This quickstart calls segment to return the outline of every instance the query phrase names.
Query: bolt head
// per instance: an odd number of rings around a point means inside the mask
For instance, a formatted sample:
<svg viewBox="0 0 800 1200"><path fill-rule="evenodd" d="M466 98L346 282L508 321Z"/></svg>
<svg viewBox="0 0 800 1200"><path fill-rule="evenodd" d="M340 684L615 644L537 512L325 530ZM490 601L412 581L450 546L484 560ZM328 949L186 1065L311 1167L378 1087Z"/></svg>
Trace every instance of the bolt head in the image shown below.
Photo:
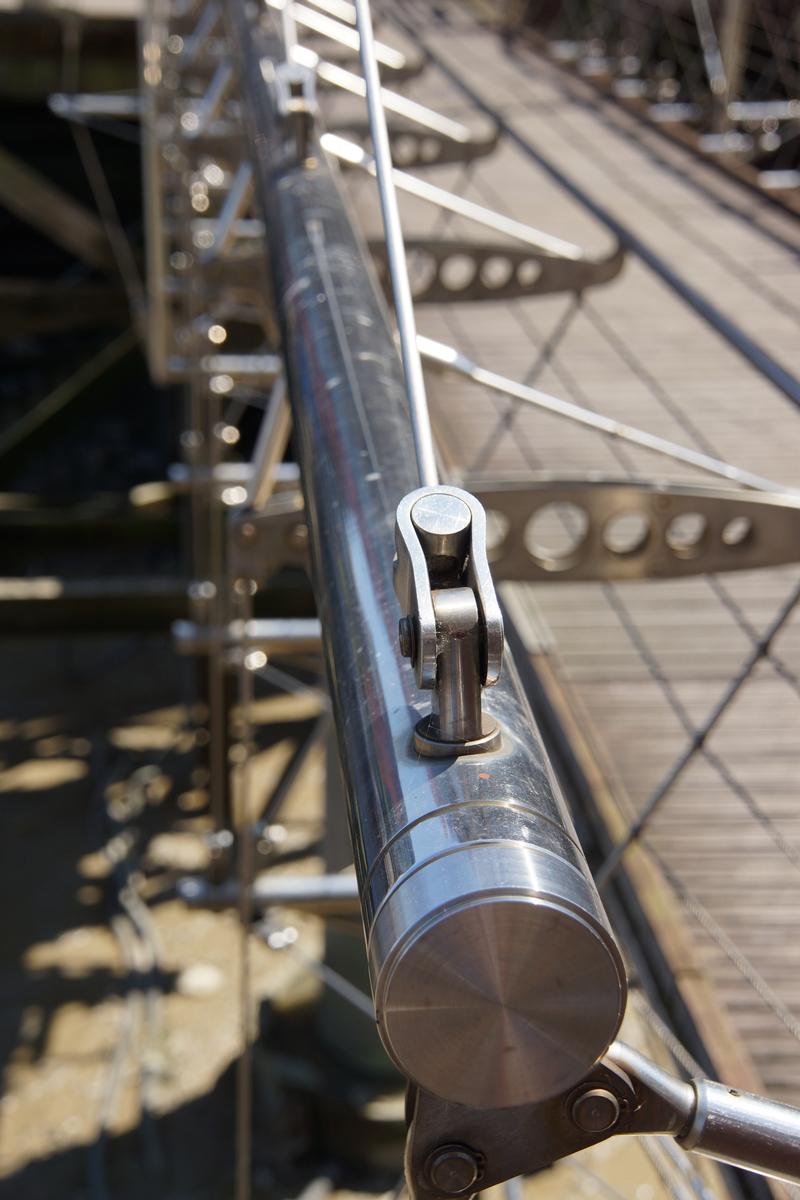
<svg viewBox="0 0 800 1200"><path fill-rule="evenodd" d="M571 1116L574 1123L578 1128L587 1133L602 1133L614 1127L619 1119L620 1107L617 1098L607 1088L589 1088L576 1097L571 1108Z"/></svg>
<svg viewBox="0 0 800 1200"><path fill-rule="evenodd" d="M443 1146L433 1152L428 1160L427 1173L431 1185L442 1195L453 1196L463 1195L473 1189L479 1178L480 1170L478 1161L474 1153L466 1147L458 1146Z"/></svg>
<svg viewBox="0 0 800 1200"><path fill-rule="evenodd" d="M471 513L469 507L457 497L446 493L434 492L418 500L412 508L411 519L418 532L427 533L436 537L444 537L456 535L469 529L471 522Z"/></svg>

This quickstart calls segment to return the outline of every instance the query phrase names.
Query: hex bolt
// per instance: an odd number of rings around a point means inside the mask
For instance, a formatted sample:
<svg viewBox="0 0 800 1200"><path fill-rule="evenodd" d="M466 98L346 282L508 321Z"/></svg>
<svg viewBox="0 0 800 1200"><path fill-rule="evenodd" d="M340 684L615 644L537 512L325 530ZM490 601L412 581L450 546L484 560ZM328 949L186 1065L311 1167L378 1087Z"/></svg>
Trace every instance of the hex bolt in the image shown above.
<svg viewBox="0 0 800 1200"><path fill-rule="evenodd" d="M585 1133L602 1133L612 1128L617 1123L620 1113L619 1102L612 1092L604 1088L597 1087L585 1091L576 1097L571 1106L571 1116L575 1125Z"/></svg>
<svg viewBox="0 0 800 1200"><path fill-rule="evenodd" d="M441 1147L434 1151L428 1160L426 1170L429 1182L441 1195L456 1196L469 1192L477 1182L480 1174L479 1162L473 1152L462 1146L451 1145Z"/></svg>

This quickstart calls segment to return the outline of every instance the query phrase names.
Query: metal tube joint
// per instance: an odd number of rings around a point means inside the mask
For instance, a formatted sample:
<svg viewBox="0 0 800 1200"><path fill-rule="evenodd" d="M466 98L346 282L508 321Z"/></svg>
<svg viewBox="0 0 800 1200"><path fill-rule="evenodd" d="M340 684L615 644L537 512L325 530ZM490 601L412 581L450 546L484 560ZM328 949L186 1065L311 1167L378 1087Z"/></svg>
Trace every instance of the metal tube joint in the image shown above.
<svg viewBox="0 0 800 1200"><path fill-rule="evenodd" d="M502 665L503 624L486 552L486 517L480 502L471 494L452 486L423 487L404 497L396 511L395 589L405 613L399 624L400 650L412 662L418 687L433 691L432 711L415 726L414 745L419 754L430 757L446 757L497 750L502 740L498 723L481 709L481 689L498 681Z"/></svg>

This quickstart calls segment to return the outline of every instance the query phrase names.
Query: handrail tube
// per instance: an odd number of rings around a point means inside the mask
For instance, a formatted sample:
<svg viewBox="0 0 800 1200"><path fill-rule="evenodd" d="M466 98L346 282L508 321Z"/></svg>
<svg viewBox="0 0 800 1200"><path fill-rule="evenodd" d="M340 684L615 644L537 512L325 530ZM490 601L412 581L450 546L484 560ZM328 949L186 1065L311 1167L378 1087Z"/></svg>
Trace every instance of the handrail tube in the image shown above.
<svg viewBox="0 0 800 1200"><path fill-rule="evenodd" d="M305 159L297 161L295 141L282 128L265 60L282 58L280 41L250 24L245 0L227 0L226 15L232 52L238 63L247 139L269 244L269 266L282 332L296 446L305 495L313 576L343 770L378 1026L388 1051L403 1072L421 1087L450 1101L500 1108L555 1095L581 1079L613 1039L624 1009L625 983L621 959L509 654L500 682L485 694L485 708L503 728L503 747L495 753L443 760L420 758L412 748L413 727L427 705L398 646L399 606L393 591L393 529L396 506L419 482L402 372L386 312L364 244L348 219L334 166L313 136Z"/></svg>

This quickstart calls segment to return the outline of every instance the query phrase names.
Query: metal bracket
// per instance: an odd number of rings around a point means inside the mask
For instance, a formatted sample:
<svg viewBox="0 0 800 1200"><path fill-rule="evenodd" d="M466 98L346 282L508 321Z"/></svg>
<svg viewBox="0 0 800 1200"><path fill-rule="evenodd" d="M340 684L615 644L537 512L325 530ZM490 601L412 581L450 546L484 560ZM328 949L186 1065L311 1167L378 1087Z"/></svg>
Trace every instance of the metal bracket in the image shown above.
<svg viewBox="0 0 800 1200"><path fill-rule="evenodd" d="M624 251L618 248L602 259L583 257L572 258L505 242L479 242L464 240L409 237L405 239L409 263L411 289L415 304L507 300L563 292L578 292L607 283L618 275L624 260ZM228 227L220 217L193 221L193 237L208 244L209 250L204 252L213 259L213 249L221 238L238 249L236 259L231 262L228 274L209 278L241 291L256 286L260 278L241 274L262 254L263 225L259 222L241 218ZM368 244L380 280L389 300L391 292L386 246L383 240L371 239Z"/></svg>
<svg viewBox="0 0 800 1200"><path fill-rule="evenodd" d="M464 537L480 538L481 547L467 569L486 593L476 601L480 615L488 586L477 566L478 556L484 553L490 595L488 612L497 605L492 581L553 582L681 578L737 570L754 570L800 562L800 495L604 478L562 479L544 476L516 481L470 479L470 493L453 487L425 489L407 496L398 508L396 590L407 615L413 616L418 578L421 586L419 645L411 639L417 683L423 689L436 688L436 617L425 597L431 592L427 563L415 523L409 519L407 505L430 493L468 498L472 522ZM235 564L240 574L258 578L279 567L305 564L305 534L303 498L295 483L297 469L280 466L278 483L283 489L263 515L236 513ZM225 464L215 482L222 488L249 483L246 464ZM500 672L487 655L489 676L482 686L495 682ZM172 468L169 478L183 481L182 468ZM502 620L497 616L502 655Z"/></svg>
<svg viewBox="0 0 800 1200"><path fill-rule="evenodd" d="M448 1102L414 1087L408 1091L408 1131L405 1156L405 1173L412 1200L437 1200L469 1196L517 1176L534 1173L575 1152L605 1139L624 1125L627 1132L637 1096L629 1077L604 1060L575 1089L540 1103L492 1110L474 1109ZM587 1111L588 1121L602 1127L586 1131L572 1118L576 1111Z"/></svg>
<svg viewBox="0 0 800 1200"><path fill-rule="evenodd" d="M490 525L489 556L496 579L530 581L663 579L736 570L750 570L792 563L800 560L800 495L645 482L607 478L561 479L547 477L508 482L470 480L470 485L486 509Z"/></svg>
<svg viewBox="0 0 800 1200"><path fill-rule="evenodd" d="M414 128L409 125L389 127L389 135L393 161L401 170L445 164L467 163L490 154L496 149L500 131L495 126L487 137L481 138L471 136L465 140L458 140L431 128ZM330 131L352 139L365 148L369 143L370 135L368 123L353 121L329 126Z"/></svg>
<svg viewBox="0 0 800 1200"><path fill-rule="evenodd" d="M434 692L433 712L417 724L413 741L419 754L439 757L488 751L497 747L501 736L496 724L481 712L481 690L499 679L503 648L503 625L486 553L486 526L484 510L474 496L458 488L441 486L415 490L402 500L396 512L395 590L405 614L400 623L400 651L413 662L418 687Z"/></svg>
<svg viewBox="0 0 800 1200"><path fill-rule="evenodd" d="M633 1049L617 1041L578 1086L538 1104L484 1111L448 1102L412 1087L408 1096L408 1134L405 1159L406 1179L413 1200L450 1200L454 1197L467 1197L516 1176L533 1173L581 1149L603 1141L616 1134L646 1134L673 1135L685 1147L717 1159L792 1181L800 1180L800 1110L706 1080L680 1081Z"/></svg>
<svg viewBox="0 0 800 1200"><path fill-rule="evenodd" d="M302 162L307 158L318 110L316 95L316 75L313 69L292 62L274 63L274 81L278 110L281 115L287 135L294 138L297 161Z"/></svg>
<svg viewBox="0 0 800 1200"><path fill-rule="evenodd" d="M618 247L603 259L564 257L505 242L479 243L468 241L411 237L406 239L413 299L415 303L446 303L513 299L560 292L577 292L606 283L618 275L624 262L624 250ZM385 291L389 291L388 268L385 243L371 240L369 246Z"/></svg>
<svg viewBox="0 0 800 1200"><path fill-rule="evenodd" d="M246 578L261 582L280 569L286 567L308 568L308 532L304 516L302 493L292 490L275 494L260 512L243 509L232 516L231 567L234 576Z"/></svg>

